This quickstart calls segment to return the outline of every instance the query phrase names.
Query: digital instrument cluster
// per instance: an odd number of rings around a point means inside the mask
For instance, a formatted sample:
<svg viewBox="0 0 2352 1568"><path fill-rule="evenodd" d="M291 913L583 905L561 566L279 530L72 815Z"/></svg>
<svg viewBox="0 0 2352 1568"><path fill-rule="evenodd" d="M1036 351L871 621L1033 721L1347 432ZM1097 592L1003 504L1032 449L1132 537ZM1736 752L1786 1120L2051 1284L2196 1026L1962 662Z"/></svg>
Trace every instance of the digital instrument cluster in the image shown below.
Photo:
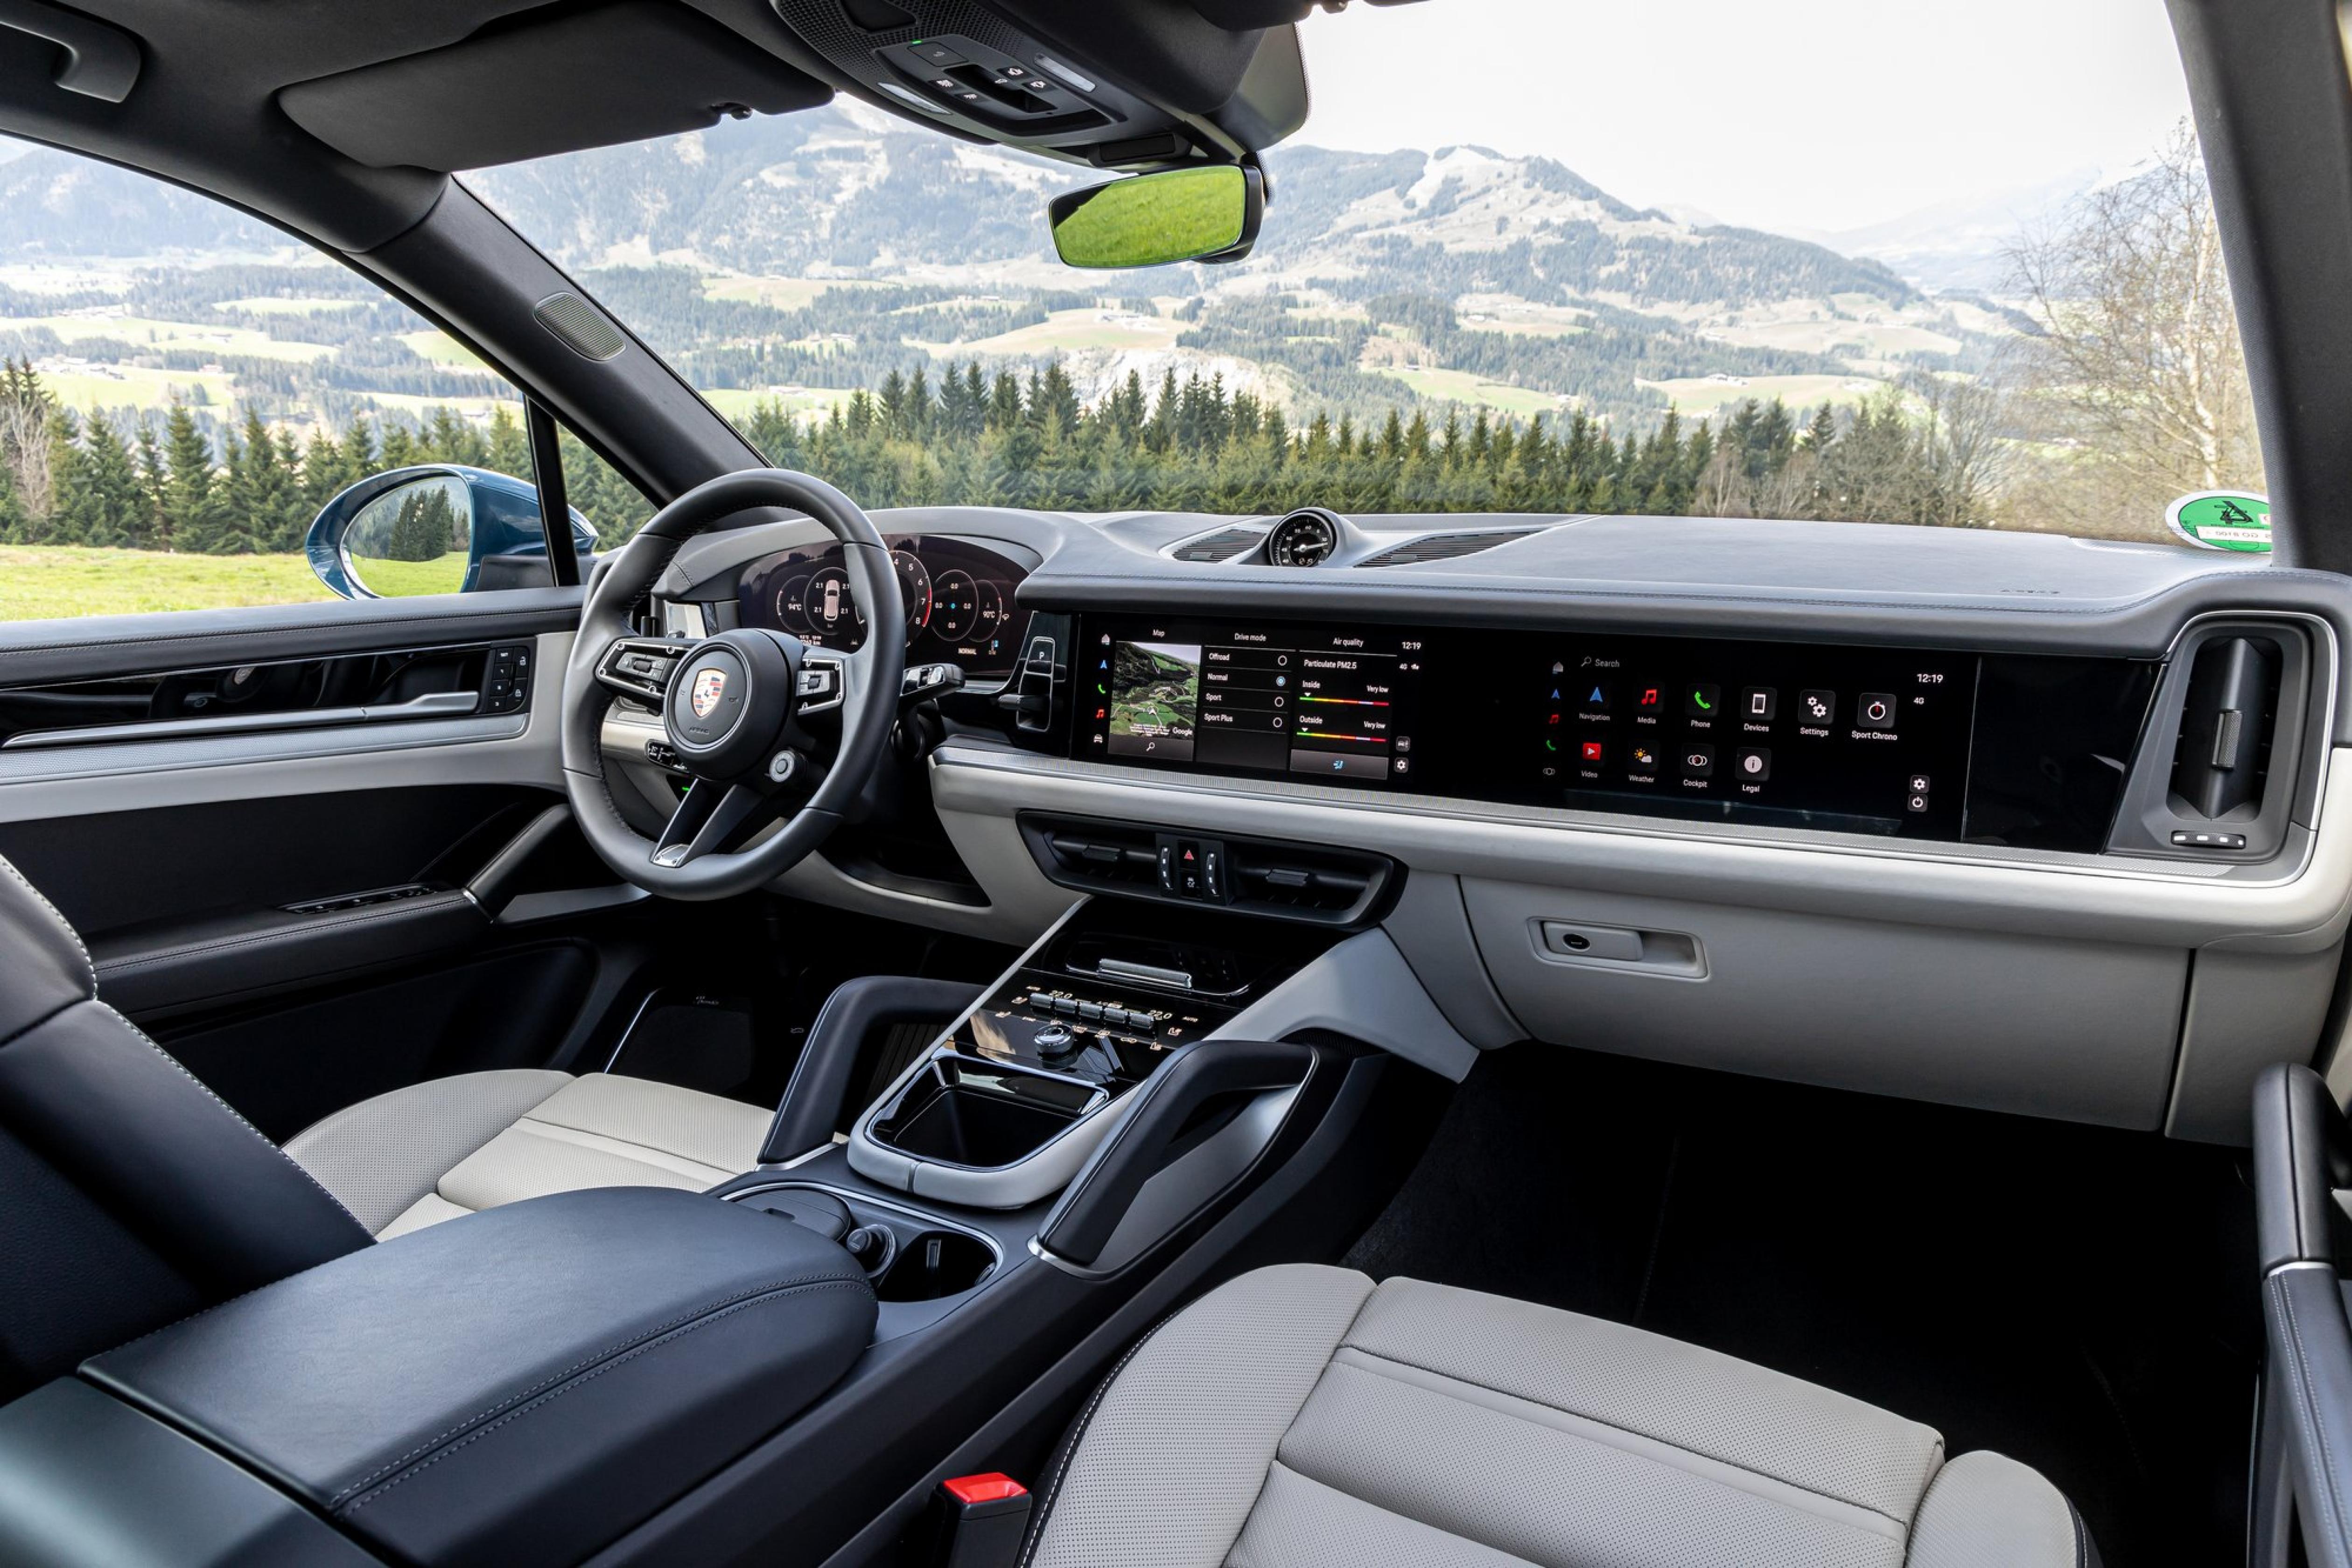
<svg viewBox="0 0 2352 1568"><path fill-rule="evenodd" d="M905 642L911 659L955 662L972 679L1008 676L1017 662L1020 633L1013 599L1026 571L1007 556L971 541L939 536L904 535L888 538L906 613ZM740 595L741 625L781 631L817 647L849 651L863 645L866 630L865 611L857 603L839 543L785 552L751 563L741 574Z"/></svg>
<svg viewBox="0 0 2352 1568"><path fill-rule="evenodd" d="M1311 780L1362 788L1598 812L1749 823L1894 837L2096 850L2105 841L2121 788L2121 772L2102 758L2129 755L2153 679L2147 662L1538 631L1288 624L1093 614L1079 618L1072 669L1070 754L1081 759L1171 770Z"/></svg>

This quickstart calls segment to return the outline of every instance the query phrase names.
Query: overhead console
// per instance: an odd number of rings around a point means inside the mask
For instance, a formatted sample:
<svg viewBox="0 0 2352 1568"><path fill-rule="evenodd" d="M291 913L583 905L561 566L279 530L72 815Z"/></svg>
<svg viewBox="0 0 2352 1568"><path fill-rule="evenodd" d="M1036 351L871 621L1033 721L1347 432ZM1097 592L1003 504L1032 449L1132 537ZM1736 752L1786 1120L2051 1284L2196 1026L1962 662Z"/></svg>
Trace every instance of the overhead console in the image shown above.
<svg viewBox="0 0 2352 1568"><path fill-rule="evenodd" d="M1053 0L772 0L777 15L840 79L896 110L972 139L987 139L1099 167L1148 167L1202 159L1227 163L1281 140L1304 124L1308 102L1297 32L1280 7L1223 5L1115 6Z"/></svg>
<svg viewBox="0 0 2352 1568"><path fill-rule="evenodd" d="M2232 860L2269 857L2283 845L2322 715L2308 700L2313 667L2309 628L2290 617L2198 622L2168 660L1618 635L1093 615L1077 620L1066 744L1071 756L1162 773L1286 779L1373 792L2021 848Z"/></svg>

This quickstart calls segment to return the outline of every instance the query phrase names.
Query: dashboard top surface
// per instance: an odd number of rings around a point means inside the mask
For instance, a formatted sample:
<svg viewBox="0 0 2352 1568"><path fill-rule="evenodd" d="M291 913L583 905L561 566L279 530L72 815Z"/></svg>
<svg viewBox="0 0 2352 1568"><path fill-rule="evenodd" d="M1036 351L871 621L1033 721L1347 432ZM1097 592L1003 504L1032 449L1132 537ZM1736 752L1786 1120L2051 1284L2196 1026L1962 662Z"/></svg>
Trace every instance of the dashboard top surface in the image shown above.
<svg viewBox="0 0 2352 1568"><path fill-rule="evenodd" d="M1084 514L944 506L877 512L885 532L960 538L1004 552L1027 571L1017 594L1022 610L1158 610L1526 626L1578 626L1629 631L2033 651L2160 655L2195 616L2224 609L2305 613L2328 621L2341 643L2352 642L2352 580L2243 557L2163 545L1982 531L1767 520L1470 514L1381 515L1348 521L1362 547L1318 568L1178 562L1172 548L1227 526L1269 524L1271 517L1156 512ZM824 537L813 523L788 521L701 536L684 548L658 591L673 598L729 598L742 567L761 557ZM1433 534L1493 530L1519 535L1474 554L1404 566L1353 565L1372 550Z"/></svg>

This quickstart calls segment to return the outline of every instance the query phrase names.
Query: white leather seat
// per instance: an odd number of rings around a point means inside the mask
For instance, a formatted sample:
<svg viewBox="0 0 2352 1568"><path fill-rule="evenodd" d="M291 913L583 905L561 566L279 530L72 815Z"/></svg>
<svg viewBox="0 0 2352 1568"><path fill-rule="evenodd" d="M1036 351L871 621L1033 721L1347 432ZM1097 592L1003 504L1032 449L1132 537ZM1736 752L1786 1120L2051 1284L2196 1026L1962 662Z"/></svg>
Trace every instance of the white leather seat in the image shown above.
<svg viewBox="0 0 2352 1568"><path fill-rule="evenodd" d="M756 1166L772 1113L749 1104L647 1079L598 1073L578 1076L540 1068L467 1073L391 1091L335 1112L291 1139L284 1149L381 1241L464 1214L533 1196L593 1187L646 1185L705 1190Z"/></svg>
<svg viewBox="0 0 2352 1568"><path fill-rule="evenodd" d="M1939 1433L1824 1388L1636 1329L1507 1299L1402 1279L1379 1283L1346 1269L1296 1265L1246 1274L1181 1312L1133 1351L1090 1405L1045 1487L1026 1568L2078 1568L2096 1558L2070 1503L2034 1469L1989 1451L1947 1460Z"/></svg>

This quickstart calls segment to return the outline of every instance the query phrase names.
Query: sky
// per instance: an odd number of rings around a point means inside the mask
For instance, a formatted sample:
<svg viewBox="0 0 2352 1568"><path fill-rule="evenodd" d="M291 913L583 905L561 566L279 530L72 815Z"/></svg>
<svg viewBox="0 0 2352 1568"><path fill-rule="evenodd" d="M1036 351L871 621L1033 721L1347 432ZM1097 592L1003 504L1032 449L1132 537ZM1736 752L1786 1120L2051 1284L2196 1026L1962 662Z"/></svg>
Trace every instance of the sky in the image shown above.
<svg viewBox="0 0 2352 1568"><path fill-rule="evenodd" d="M1300 142L1372 153L1470 142L1512 154L1547 154L1634 205L1695 207L1721 221L1785 232L1838 233L1951 202L1981 200L2094 169L2119 172L2153 152L2189 110L2183 75L2161 0L1424 0L1418 4L1314 14L1303 33L1313 107Z"/></svg>

